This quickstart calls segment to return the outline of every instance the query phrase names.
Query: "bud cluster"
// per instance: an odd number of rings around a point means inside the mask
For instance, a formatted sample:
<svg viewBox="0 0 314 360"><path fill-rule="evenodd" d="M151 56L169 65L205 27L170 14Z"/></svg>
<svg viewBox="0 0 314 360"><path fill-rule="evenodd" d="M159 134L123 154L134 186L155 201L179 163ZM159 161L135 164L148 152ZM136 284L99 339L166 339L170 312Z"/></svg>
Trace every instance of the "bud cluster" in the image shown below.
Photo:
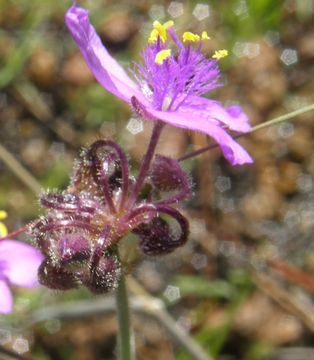
<svg viewBox="0 0 314 360"><path fill-rule="evenodd" d="M121 147L111 140L99 140L81 152L79 159L75 163L71 183L64 192L49 192L42 194L40 199L41 205L47 209L47 213L32 225L31 233L36 245L44 253L45 259L39 268L39 281L48 288L64 290L84 285L93 293L102 293L116 287L122 270L121 263L117 254L117 245L120 239L131 232L138 236L140 248L145 255L161 255L169 253L186 242L189 230L188 221L178 210L171 206L189 197L191 190L189 178L176 160L157 154L151 165L140 192L135 199L133 190L137 179L130 176L127 158Z"/></svg>

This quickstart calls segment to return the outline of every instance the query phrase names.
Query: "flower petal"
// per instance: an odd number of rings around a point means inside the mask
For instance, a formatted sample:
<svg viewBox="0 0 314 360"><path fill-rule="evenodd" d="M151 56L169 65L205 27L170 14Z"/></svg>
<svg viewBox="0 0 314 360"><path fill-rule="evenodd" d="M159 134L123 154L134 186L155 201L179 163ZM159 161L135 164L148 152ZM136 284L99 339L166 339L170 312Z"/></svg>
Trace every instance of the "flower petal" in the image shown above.
<svg viewBox="0 0 314 360"><path fill-rule="evenodd" d="M251 126L249 122L249 120L247 116L243 111L240 105L233 105L228 107L227 106L226 110L231 118L232 118L232 125L229 125L230 129L244 133L251 131Z"/></svg>
<svg viewBox="0 0 314 360"><path fill-rule="evenodd" d="M74 3L68 11L66 12L65 19L66 24L86 61L90 69L100 84L111 93L125 101L129 102L132 95L135 94L141 98L142 96L135 82L134 83L114 58L110 56L108 52L102 43L93 26L90 24L88 11L82 8L78 7Z"/></svg>
<svg viewBox="0 0 314 360"><path fill-rule="evenodd" d="M11 283L19 286L32 287L38 286L37 275L37 270L43 259L42 254L36 249L31 246L18 241L12 240L4 240L0 242L0 259L4 264L4 268L2 271L3 274Z"/></svg>
<svg viewBox="0 0 314 360"><path fill-rule="evenodd" d="M132 104L136 113L140 116L142 116L146 119L156 121L161 120L176 127L178 127L190 130L198 131L206 134L213 138L219 145L225 158L233 165L239 165L253 162L253 160L243 147L236 142L224 129L220 127L218 122L205 119L199 116L193 111L188 112L176 111L159 111L146 107L136 98L132 96Z"/></svg>
<svg viewBox="0 0 314 360"><path fill-rule="evenodd" d="M208 109L208 114L209 118L215 119L226 125L230 130L232 130L243 133L249 132L251 129L248 119L247 115L243 112L240 106L236 105L231 106L225 109L224 107L217 102L213 101Z"/></svg>
<svg viewBox="0 0 314 360"><path fill-rule="evenodd" d="M0 300L0 313L3 314L7 314L11 312L12 310L13 305L13 301L11 291L8 285L5 280L0 280L0 295L1 293Z"/></svg>
<svg viewBox="0 0 314 360"><path fill-rule="evenodd" d="M216 120L225 125L231 130L243 133L249 132L251 128L247 115L243 112L242 108L238 105L233 105L225 109L218 101L211 100L206 98L195 96L190 96L189 94L187 102L178 107L178 111L194 113L194 115L206 120Z"/></svg>

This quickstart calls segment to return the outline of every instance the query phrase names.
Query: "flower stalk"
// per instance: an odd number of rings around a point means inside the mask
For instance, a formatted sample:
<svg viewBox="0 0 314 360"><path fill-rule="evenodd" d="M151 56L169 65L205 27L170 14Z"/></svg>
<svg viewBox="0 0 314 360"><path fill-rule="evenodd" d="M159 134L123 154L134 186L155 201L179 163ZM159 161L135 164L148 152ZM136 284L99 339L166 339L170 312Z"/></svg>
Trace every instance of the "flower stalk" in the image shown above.
<svg viewBox="0 0 314 360"><path fill-rule="evenodd" d="M127 207L129 208L133 206L142 187L144 182L152 160L154 155L155 150L164 124L159 120L154 126L153 130L147 150L143 158L139 173L130 197L129 202Z"/></svg>
<svg viewBox="0 0 314 360"><path fill-rule="evenodd" d="M130 320L130 315L128 297L125 279L124 275L121 275L118 286L116 290L116 304L118 324L118 333L117 337L118 353L118 360L131 360L135 359L134 352L134 348L132 338L132 332Z"/></svg>

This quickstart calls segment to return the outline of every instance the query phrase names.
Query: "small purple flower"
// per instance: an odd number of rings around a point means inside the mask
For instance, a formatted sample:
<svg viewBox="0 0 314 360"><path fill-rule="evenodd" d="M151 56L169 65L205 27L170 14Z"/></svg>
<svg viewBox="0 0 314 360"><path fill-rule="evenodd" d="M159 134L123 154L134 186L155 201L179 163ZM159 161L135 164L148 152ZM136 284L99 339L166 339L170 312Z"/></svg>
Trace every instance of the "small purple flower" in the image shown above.
<svg viewBox="0 0 314 360"><path fill-rule="evenodd" d="M171 21L163 25L154 21L154 27L147 45L142 53L143 63L139 65L135 64L133 74L136 81L132 80L118 63L107 51L89 20L88 11L73 4L66 14L65 21L75 41L79 47L89 67L100 84L111 93L130 104L137 114L149 120L155 121L159 120L174 126L197 131L207 134L219 144L226 159L233 165L251 163L252 159L246 151L228 134L227 130L243 133L250 131L250 125L247 117L239 106L235 105L224 108L219 102L208 99L202 96L206 93L220 86L219 77L220 73L217 60L226 54L225 50L216 51L212 58L206 58L202 51L202 41L209 39L205 31L201 36L187 32L183 34L183 41L180 40L175 31Z"/></svg>
<svg viewBox="0 0 314 360"><path fill-rule="evenodd" d="M13 300L10 288L13 285L32 288L38 286L37 275L37 270L43 259L43 257L39 251L31 246L15 240L1 240L0 243L0 313L5 314L12 312Z"/></svg>

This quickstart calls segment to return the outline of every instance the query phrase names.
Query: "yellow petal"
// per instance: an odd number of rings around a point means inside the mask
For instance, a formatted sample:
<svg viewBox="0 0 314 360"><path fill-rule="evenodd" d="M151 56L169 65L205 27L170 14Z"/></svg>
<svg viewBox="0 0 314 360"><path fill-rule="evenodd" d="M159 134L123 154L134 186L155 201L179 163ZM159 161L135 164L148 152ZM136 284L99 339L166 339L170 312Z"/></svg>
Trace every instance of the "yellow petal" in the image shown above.
<svg viewBox="0 0 314 360"><path fill-rule="evenodd" d="M159 51L156 55L155 59L155 63L160 65L163 64L164 60L170 57L171 55L171 49L166 49Z"/></svg>
<svg viewBox="0 0 314 360"><path fill-rule="evenodd" d="M211 57L216 59L218 60L227 56L228 56L228 51L224 49L222 50L216 50L213 56Z"/></svg>

